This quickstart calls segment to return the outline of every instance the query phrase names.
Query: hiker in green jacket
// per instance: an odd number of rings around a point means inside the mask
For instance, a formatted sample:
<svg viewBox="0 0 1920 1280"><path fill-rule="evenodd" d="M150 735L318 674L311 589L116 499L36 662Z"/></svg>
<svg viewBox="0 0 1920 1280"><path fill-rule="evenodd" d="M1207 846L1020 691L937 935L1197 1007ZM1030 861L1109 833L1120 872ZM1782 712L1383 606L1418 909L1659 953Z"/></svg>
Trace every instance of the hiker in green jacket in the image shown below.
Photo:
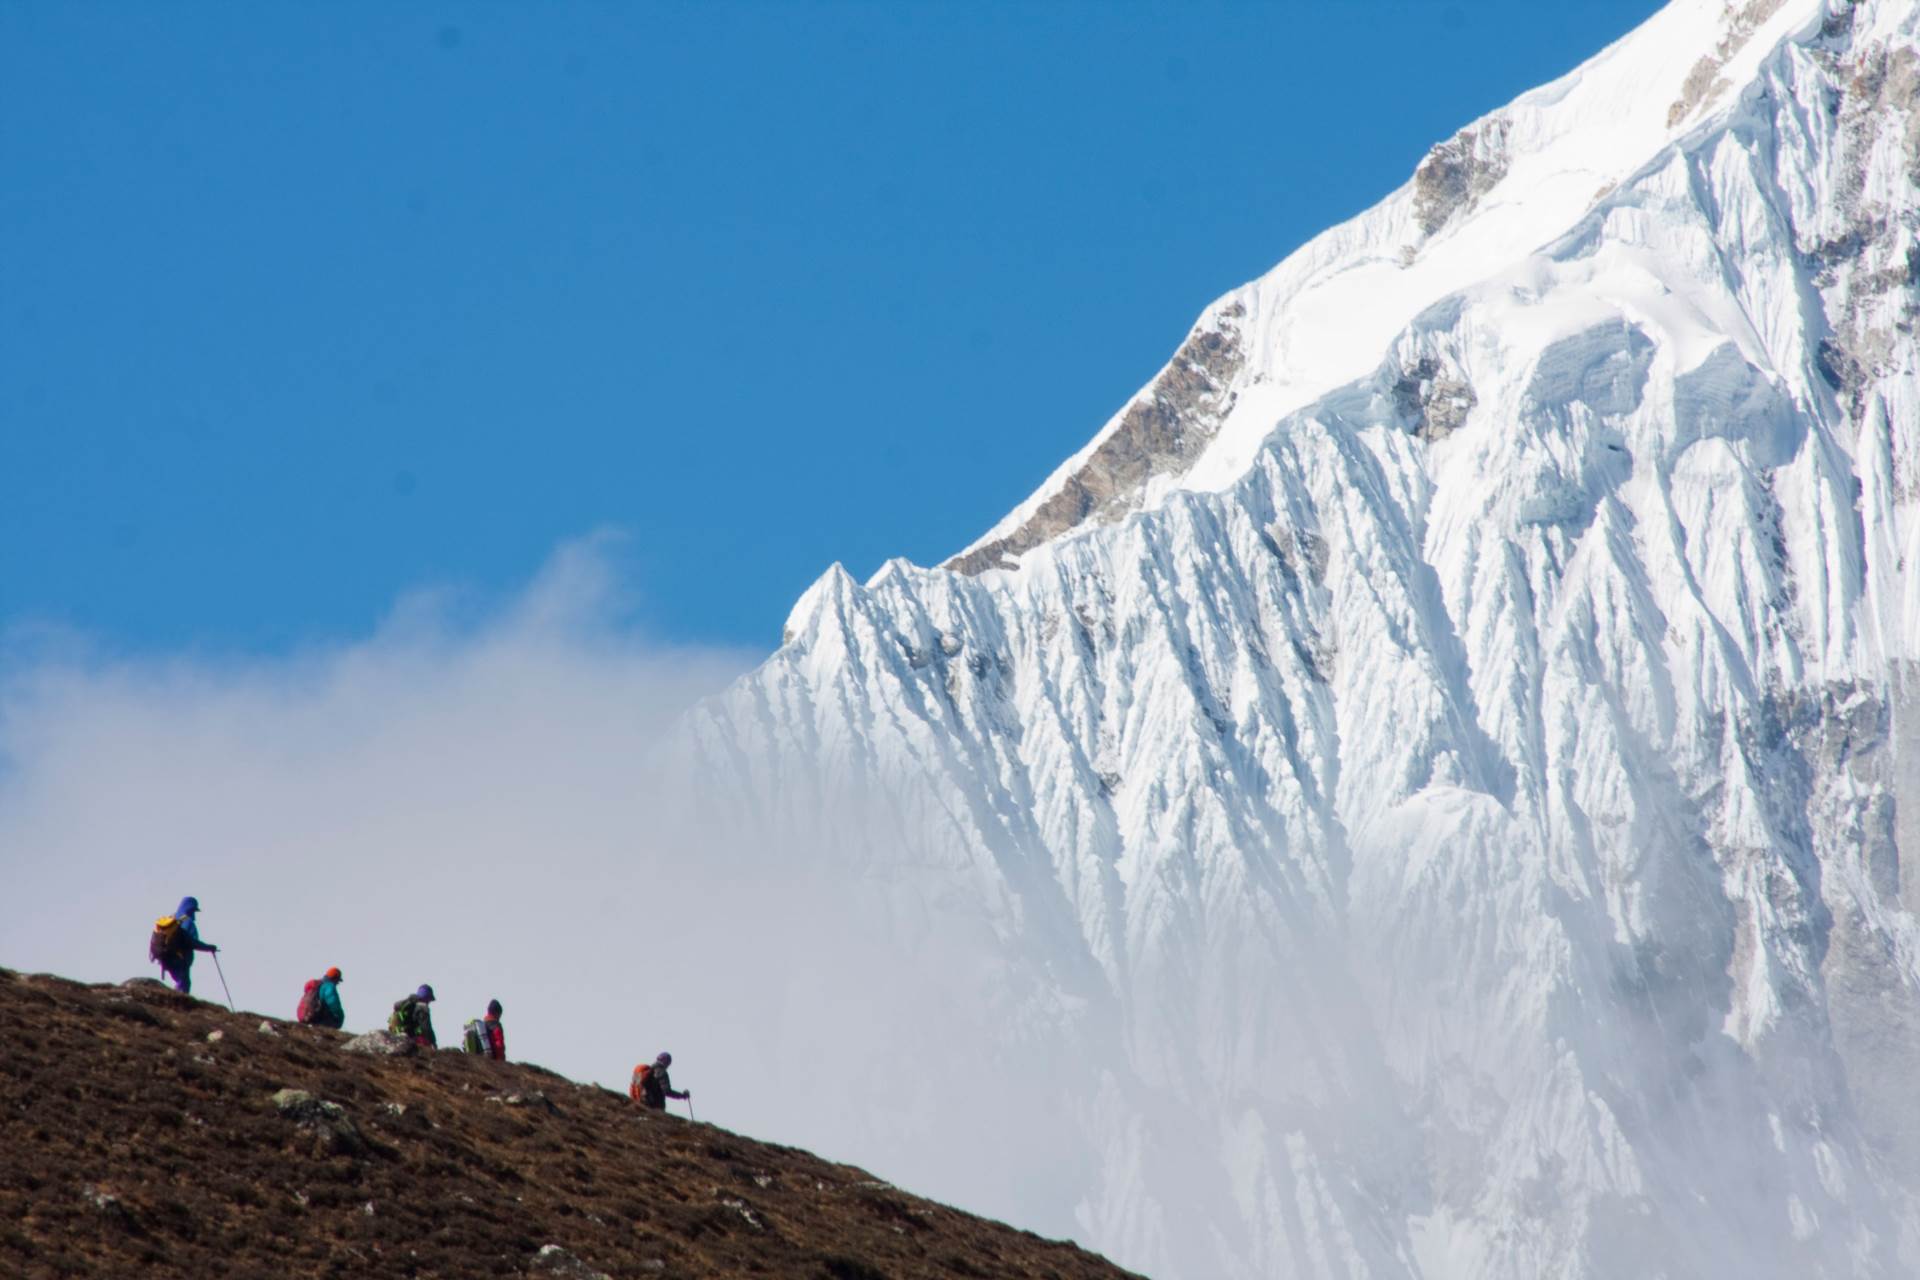
<svg viewBox="0 0 1920 1280"><path fill-rule="evenodd" d="M395 1003L389 1022L389 1031L412 1040L423 1048L437 1048L437 1042L428 1006L434 1001L434 994L430 985L422 984L415 992Z"/></svg>

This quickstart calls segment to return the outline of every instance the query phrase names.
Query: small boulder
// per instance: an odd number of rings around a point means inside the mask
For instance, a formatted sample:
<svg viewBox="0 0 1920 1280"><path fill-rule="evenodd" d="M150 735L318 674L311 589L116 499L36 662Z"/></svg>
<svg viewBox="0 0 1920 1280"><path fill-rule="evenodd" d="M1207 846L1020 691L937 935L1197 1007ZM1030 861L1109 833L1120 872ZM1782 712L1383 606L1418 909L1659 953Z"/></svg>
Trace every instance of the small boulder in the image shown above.
<svg viewBox="0 0 1920 1280"><path fill-rule="evenodd" d="M321 1099L303 1089L283 1088L272 1095L272 1101L279 1113L315 1135L317 1147L328 1154L356 1154L365 1148L365 1141L340 1104Z"/></svg>
<svg viewBox="0 0 1920 1280"><path fill-rule="evenodd" d="M279 1034L278 1030L271 1021L264 1020L259 1023L257 1030L259 1034L270 1036L275 1036Z"/></svg>
<svg viewBox="0 0 1920 1280"><path fill-rule="evenodd" d="M555 1244L549 1244L542 1247L533 1258L530 1269L537 1274L561 1277L565 1280L613 1280L608 1274L595 1270L565 1249Z"/></svg>
<svg viewBox="0 0 1920 1280"><path fill-rule="evenodd" d="M525 1107L557 1114L558 1108L543 1092L542 1091L512 1092L502 1095L490 1095L486 1101L496 1102L513 1107Z"/></svg>
<svg viewBox="0 0 1920 1280"><path fill-rule="evenodd" d="M409 1105L390 1101L382 1104L380 1112L372 1117L373 1123L380 1128L397 1133L405 1131L423 1131L432 1127L426 1114L419 1105Z"/></svg>
<svg viewBox="0 0 1920 1280"><path fill-rule="evenodd" d="M139 1233L138 1226L130 1209L118 1196L89 1184L82 1187L81 1191L83 1200L105 1219L115 1225Z"/></svg>
<svg viewBox="0 0 1920 1280"><path fill-rule="evenodd" d="M331 1106L337 1111L337 1105L324 1102L308 1091L292 1088L283 1088L274 1093L271 1100L281 1113L296 1119L306 1119L322 1114L322 1109Z"/></svg>
<svg viewBox="0 0 1920 1280"><path fill-rule="evenodd" d="M343 1051L381 1056L408 1056L417 1052L418 1046L411 1040L383 1030L374 1030L352 1037L342 1047Z"/></svg>
<svg viewBox="0 0 1920 1280"><path fill-rule="evenodd" d="M217 1029L208 1033L206 1037L207 1042L216 1044L220 1042L224 1039L224 1031Z"/></svg>

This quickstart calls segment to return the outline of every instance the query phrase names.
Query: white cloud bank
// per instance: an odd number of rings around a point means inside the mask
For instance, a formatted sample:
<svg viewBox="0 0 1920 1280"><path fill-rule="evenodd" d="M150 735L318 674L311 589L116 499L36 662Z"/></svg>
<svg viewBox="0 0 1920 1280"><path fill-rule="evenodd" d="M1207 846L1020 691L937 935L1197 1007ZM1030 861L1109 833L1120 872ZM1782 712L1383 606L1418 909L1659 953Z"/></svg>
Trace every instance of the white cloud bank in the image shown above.
<svg viewBox="0 0 1920 1280"><path fill-rule="evenodd" d="M145 956L152 919L193 893L239 1007L289 1018L306 979L339 964L349 1031L382 1026L395 998L429 981L443 1044L492 997L504 1002L510 1055L621 1089L633 1064L669 1047L702 1119L862 1164L917 1191L1063 1236L1086 1177L1059 1103L1078 1084L1036 1062L1016 1080L986 1076L975 1051L1000 1035L988 991L998 978L983 950L935 922L904 941L844 864L800 837L751 841L656 763L680 712L748 668L760 655L653 645L620 626L620 592L604 538L564 547L517 600L476 623L435 592L408 598L371 638L282 659L100 659L79 642L15 643L0 662L0 873L9 907L0 965L101 982L157 973ZM203 955L194 970L195 995L223 999L214 964Z"/></svg>
<svg viewBox="0 0 1920 1280"><path fill-rule="evenodd" d="M107 982L154 971L144 953L152 919L190 892L203 901L202 933L217 944L239 1006L289 1017L305 979L340 964L350 1029L382 1025L392 1001L422 981L435 984L443 1041L495 995L506 1004L511 1049L577 1075L615 1081L640 1053L695 1038L702 1014L674 996L679 957L655 938L687 851L650 840L649 797L637 763L681 709L745 669L754 655L652 646L617 626L618 590L600 538L563 548L517 600L476 625L455 626L443 596L409 598L370 639L282 660L96 660L57 643L8 662L0 683L0 855L12 922L0 939L0 964ZM222 998L215 967L203 956L194 973L197 996Z"/></svg>

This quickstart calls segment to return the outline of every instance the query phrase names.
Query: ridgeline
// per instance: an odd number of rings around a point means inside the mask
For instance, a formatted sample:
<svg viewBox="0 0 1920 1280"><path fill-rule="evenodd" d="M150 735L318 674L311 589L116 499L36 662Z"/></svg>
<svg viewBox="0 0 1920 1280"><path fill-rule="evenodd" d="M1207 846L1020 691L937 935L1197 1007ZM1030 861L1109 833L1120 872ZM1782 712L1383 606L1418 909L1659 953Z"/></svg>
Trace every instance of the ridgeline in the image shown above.
<svg viewBox="0 0 1920 1280"><path fill-rule="evenodd" d="M350 1035L239 1013L179 995L149 979L102 987L0 969L0 1142L0 1275L28 1277L407 1277L560 1276L573 1280L758 1276L856 1280L986 1277L1116 1280L1130 1275L1093 1254L905 1194L858 1169L635 1106L625 1096L526 1064L485 1062L454 1052L391 1055L345 1052Z"/></svg>

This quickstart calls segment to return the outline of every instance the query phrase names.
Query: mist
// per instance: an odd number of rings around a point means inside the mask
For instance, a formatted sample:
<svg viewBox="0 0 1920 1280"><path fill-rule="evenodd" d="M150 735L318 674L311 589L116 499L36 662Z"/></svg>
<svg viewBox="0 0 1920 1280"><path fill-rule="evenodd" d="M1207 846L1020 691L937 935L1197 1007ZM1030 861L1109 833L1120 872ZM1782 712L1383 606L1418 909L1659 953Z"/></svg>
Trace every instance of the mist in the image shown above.
<svg viewBox="0 0 1920 1280"><path fill-rule="evenodd" d="M913 1189L1064 1236L1086 1180L1061 1133L1060 1091L1030 1063L1019 1088L986 1082L973 1061L1002 976L963 916L900 933L896 916L811 837L749 839L670 763L673 725L691 704L725 686L764 655L659 644L625 625L629 602L605 537L562 547L517 597L477 615L454 594L426 588L399 601L371 636L282 658L104 657L81 635L12 636L0 674L0 867L11 909L0 964L100 983L159 973L145 954L152 921L190 893L201 899L201 933L222 950L195 963L194 995L224 1001L221 970L239 1008L288 1019L306 980L337 964L350 1032L384 1026L393 1002L423 982L434 985L436 1029L444 1046L495 997L504 1004L509 1056L624 1091L632 1066L667 1048L699 1118L859 1164Z"/></svg>

